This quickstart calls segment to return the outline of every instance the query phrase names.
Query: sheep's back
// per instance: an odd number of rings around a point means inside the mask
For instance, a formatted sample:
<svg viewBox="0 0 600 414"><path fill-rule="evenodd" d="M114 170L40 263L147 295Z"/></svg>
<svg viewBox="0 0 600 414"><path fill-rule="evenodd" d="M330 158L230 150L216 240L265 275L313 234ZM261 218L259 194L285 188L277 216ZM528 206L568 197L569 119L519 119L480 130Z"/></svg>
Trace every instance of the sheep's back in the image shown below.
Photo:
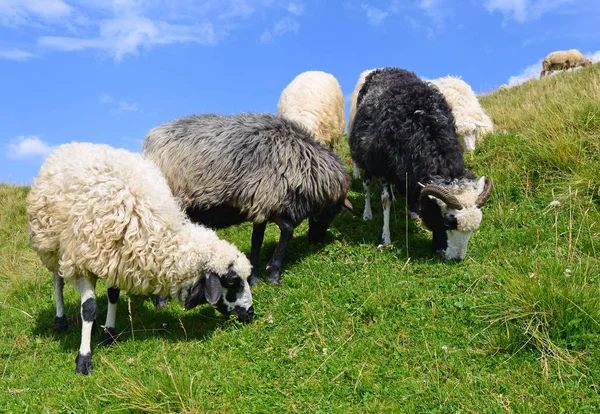
<svg viewBox="0 0 600 414"><path fill-rule="evenodd" d="M319 71L309 71L300 74L290 82L283 91L278 102L278 113L305 126L315 137L317 141L330 146L343 134L345 126L344 103L344 96L338 81L333 75Z"/></svg>
<svg viewBox="0 0 600 414"><path fill-rule="evenodd" d="M427 179L434 176L457 178L464 174L464 162L454 126L454 116L444 96L434 87L422 81L413 73L401 69L387 68L374 71L368 75L358 97L359 105L350 136L350 144L353 158L364 168L376 175L400 180L406 173L415 174L418 179Z"/></svg>
<svg viewBox="0 0 600 414"><path fill-rule="evenodd" d="M316 142L302 126L281 116L265 114L241 114L232 116L198 115L181 118L153 129L145 138L141 151L152 158L163 172L174 194L181 199L184 207L204 211L224 205L239 209L250 221L263 222L284 211L294 220L301 220L307 217L311 210L345 195L348 177L343 165L334 152Z"/></svg>
<svg viewBox="0 0 600 414"><path fill-rule="evenodd" d="M63 144L55 150L44 163L28 197L28 212L31 244L51 271L59 271L63 277L69 278L81 274L93 274L106 280L109 285L122 286L130 291L136 291L131 287L137 283L134 279L146 273L150 269L156 273L158 255L148 254L162 243L162 236L172 240L185 220L185 216L172 196L163 175L153 163L136 154L102 145L83 143ZM165 248L163 252L166 258L174 253Z"/></svg>

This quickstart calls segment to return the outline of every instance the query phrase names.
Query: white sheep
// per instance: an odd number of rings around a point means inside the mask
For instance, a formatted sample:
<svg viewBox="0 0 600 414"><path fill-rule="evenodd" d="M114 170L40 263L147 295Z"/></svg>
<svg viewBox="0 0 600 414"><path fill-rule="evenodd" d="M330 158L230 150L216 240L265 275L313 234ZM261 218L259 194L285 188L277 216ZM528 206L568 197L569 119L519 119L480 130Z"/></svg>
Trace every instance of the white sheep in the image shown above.
<svg viewBox="0 0 600 414"><path fill-rule="evenodd" d="M373 72L375 69L364 70L360 75L356 84L350 99L350 105L348 125L348 137L350 134L354 118L357 110L357 106L358 96L361 89L365 82L365 80L369 73ZM352 159L353 173L353 179L360 179L360 172L356 162Z"/></svg>
<svg viewBox="0 0 600 414"><path fill-rule="evenodd" d="M114 343L116 304L120 288L134 294L159 294L172 297L190 309L202 303L209 303L225 314L235 314L240 320L247 321L253 317L252 295L247 280L252 268L248 259L230 243L219 239L214 231L190 222L172 195L165 178L155 164L140 155L103 145L84 143L60 145L43 164L27 199L30 242L46 267L53 272L57 306L55 330L66 330L63 296L64 279L74 284L81 297L82 335L76 363L76 373L88 374L92 369L90 338L96 314L95 284L101 278L109 288L109 303L104 334L105 344Z"/></svg>
<svg viewBox="0 0 600 414"><path fill-rule="evenodd" d="M344 95L337 79L331 74L320 71L307 71L296 76L285 88L282 92L278 104L278 114L301 124L314 135L315 139L322 144L332 147L345 130Z"/></svg>
<svg viewBox="0 0 600 414"><path fill-rule="evenodd" d="M577 67L586 67L592 65L592 60L587 58L580 52L576 49L571 49L569 50L552 52L546 56L542 63L543 68L540 74L540 78L550 74L554 71L559 70L564 70L573 69Z"/></svg>
<svg viewBox="0 0 600 414"><path fill-rule="evenodd" d="M448 76L437 79L428 82L432 84L443 94L451 108L455 119L456 130L460 144L464 151L471 152L475 149L476 141L480 142L483 136L493 132L493 123L481 106L476 95L470 86L463 80L458 77Z"/></svg>

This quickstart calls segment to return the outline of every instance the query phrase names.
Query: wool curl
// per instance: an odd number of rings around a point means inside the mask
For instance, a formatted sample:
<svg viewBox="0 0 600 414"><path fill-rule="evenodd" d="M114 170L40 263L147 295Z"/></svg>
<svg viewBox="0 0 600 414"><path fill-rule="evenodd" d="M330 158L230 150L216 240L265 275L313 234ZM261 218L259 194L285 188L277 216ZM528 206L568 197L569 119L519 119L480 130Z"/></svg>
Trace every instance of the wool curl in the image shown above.
<svg viewBox="0 0 600 414"><path fill-rule="evenodd" d="M249 261L235 246L218 238L214 231L190 222L171 193L164 177L155 164L140 155L105 145L86 143L73 143L59 146L44 163L27 198L28 204L29 236L33 247L47 268L68 280L89 276L103 279L107 285L120 288L135 294L156 293L178 299L180 290L208 272L224 275L231 264L245 280L252 270Z"/></svg>
<svg viewBox="0 0 600 414"><path fill-rule="evenodd" d="M320 71L307 71L296 76L285 88L282 92L278 104L278 114L302 124L308 131L312 133L317 141L325 145L332 147L344 132L345 126L345 119L344 108L345 102L343 93L338 81L332 74Z"/></svg>

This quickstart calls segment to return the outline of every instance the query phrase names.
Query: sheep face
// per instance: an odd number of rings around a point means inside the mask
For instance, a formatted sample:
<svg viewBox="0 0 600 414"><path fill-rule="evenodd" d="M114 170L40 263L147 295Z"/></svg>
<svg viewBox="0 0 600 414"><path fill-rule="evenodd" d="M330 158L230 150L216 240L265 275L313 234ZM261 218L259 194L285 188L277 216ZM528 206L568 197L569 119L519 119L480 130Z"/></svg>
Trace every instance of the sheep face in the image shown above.
<svg viewBox="0 0 600 414"><path fill-rule="evenodd" d="M356 214L353 207L348 199L344 199L336 203L328 206L317 214L309 218L309 228L308 235L309 243L316 244L323 242L329 227L334 218L345 208L355 214Z"/></svg>
<svg viewBox="0 0 600 414"><path fill-rule="evenodd" d="M180 299L186 310L192 309L200 304L208 303L226 316L235 315L241 322L250 322L254 316L254 310L250 288L246 278L241 276L239 271L236 266L231 265L226 274L220 276L216 273L208 272L204 275L196 279L189 289L183 291Z"/></svg>
<svg viewBox="0 0 600 414"><path fill-rule="evenodd" d="M587 59L583 61L582 66L584 67L588 67L592 65L593 63L592 59Z"/></svg>
<svg viewBox="0 0 600 414"><path fill-rule="evenodd" d="M420 214L424 225L432 231L433 235L432 246L436 253L447 259L456 259L463 260L466 256L468 243L473 232L479 228L482 218L482 213L480 209L489 196L491 189L491 181L482 177L476 182L469 182L448 186L426 186L422 191L420 202Z"/></svg>
<svg viewBox="0 0 600 414"><path fill-rule="evenodd" d="M461 135L459 135L459 143L465 152L472 152L475 150L476 138L476 134L477 130L475 128L473 131L467 134Z"/></svg>

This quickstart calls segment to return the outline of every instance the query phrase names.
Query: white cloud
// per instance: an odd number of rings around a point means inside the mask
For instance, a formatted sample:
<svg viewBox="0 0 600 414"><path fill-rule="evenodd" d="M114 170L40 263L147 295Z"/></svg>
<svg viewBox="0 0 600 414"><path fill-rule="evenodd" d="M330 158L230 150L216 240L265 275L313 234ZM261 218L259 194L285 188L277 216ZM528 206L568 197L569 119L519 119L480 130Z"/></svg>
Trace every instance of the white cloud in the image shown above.
<svg viewBox="0 0 600 414"><path fill-rule="evenodd" d="M7 156L12 159L38 158L39 157L44 158L52 152L53 148L47 142L43 141L36 136L19 136L7 146Z"/></svg>
<svg viewBox="0 0 600 414"><path fill-rule="evenodd" d="M20 61L25 61L37 57L36 55L22 50L16 49L0 49L0 58L9 60Z"/></svg>
<svg viewBox="0 0 600 414"><path fill-rule="evenodd" d="M125 101L121 100L116 100L111 96L104 93L99 96L98 100L100 104L113 106L117 112L137 112L139 109L136 103L129 103Z"/></svg>
<svg viewBox="0 0 600 414"><path fill-rule="evenodd" d="M585 54L586 57L591 59L594 63L596 63L600 62L600 50L598 50L598 51Z"/></svg>
<svg viewBox="0 0 600 414"><path fill-rule="evenodd" d="M118 62L127 56L136 55L157 45L182 44L214 45L238 28L263 21L263 19L249 19L262 11L273 10L284 11L285 15L263 34L264 41L268 42L285 33L299 31L299 22L291 17L304 15L304 5L302 0L183 0L176 2L162 0L0 0L0 26L11 28L27 25L37 37L37 46L47 50L70 52L89 50L97 51L111 56Z"/></svg>
<svg viewBox="0 0 600 414"><path fill-rule="evenodd" d="M419 8L423 10L425 14L429 16L439 26L443 25L443 22L446 12L442 6L443 0L421 0L419 4Z"/></svg>
<svg viewBox="0 0 600 414"><path fill-rule="evenodd" d="M389 16L389 12L367 4L362 4L361 7L365 12L369 25L374 26L378 26L383 23L384 20Z"/></svg>
<svg viewBox="0 0 600 414"><path fill-rule="evenodd" d="M71 14L72 8L64 0L0 0L0 24L7 26L17 26L25 24L29 24L36 21L48 21L66 17Z"/></svg>
<svg viewBox="0 0 600 414"><path fill-rule="evenodd" d="M260 37L260 43L272 43L275 38L282 36L287 33L298 33L299 29L299 23L294 19L290 17L284 17L276 22L272 28L263 32Z"/></svg>
<svg viewBox="0 0 600 414"><path fill-rule="evenodd" d="M127 54L135 55L139 53L140 47L146 47L176 43L192 43L215 44L215 35L212 24L182 25L171 24L163 21L153 21L148 18L137 16L121 17L102 21L99 25L99 36L90 38L45 36L39 39L38 43L43 46L63 51L73 51L87 49L95 49L107 52L113 56L118 62Z"/></svg>
<svg viewBox="0 0 600 414"><path fill-rule="evenodd" d="M304 6L302 3L298 2L290 2L287 7L287 11L292 14L298 16L303 15L304 13Z"/></svg>
<svg viewBox="0 0 600 414"><path fill-rule="evenodd" d="M118 104L117 110L120 111L134 111L132 112L138 111L138 109L137 104L133 103L133 104L128 103L124 101L119 101Z"/></svg>
<svg viewBox="0 0 600 414"><path fill-rule="evenodd" d="M508 85L512 87L513 86L519 85L526 82L531 79L538 77L542 69L542 60L538 61L538 62L528 66L524 69L517 75L511 76L508 81Z"/></svg>
<svg viewBox="0 0 600 414"><path fill-rule="evenodd" d="M487 10L491 13L497 11L502 13L507 17L511 17L518 22L522 23L530 20L539 18L543 14L555 9L564 4L572 3L575 0L485 0L484 5Z"/></svg>
<svg viewBox="0 0 600 414"><path fill-rule="evenodd" d="M99 103L102 104L106 104L114 102L114 99L109 95L105 94L101 94L99 98Z"/></svg>

